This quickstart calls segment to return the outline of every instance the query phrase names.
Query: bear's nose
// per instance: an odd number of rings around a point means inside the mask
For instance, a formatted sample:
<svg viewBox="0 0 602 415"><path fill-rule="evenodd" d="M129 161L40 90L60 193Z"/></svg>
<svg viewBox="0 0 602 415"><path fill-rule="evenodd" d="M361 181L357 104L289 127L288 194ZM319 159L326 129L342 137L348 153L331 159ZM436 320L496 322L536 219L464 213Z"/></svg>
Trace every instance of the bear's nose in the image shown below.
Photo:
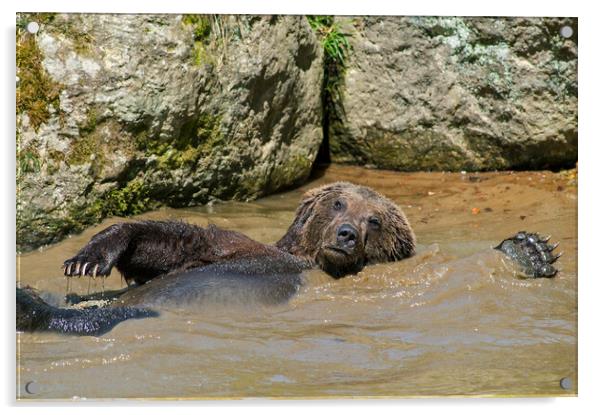
<svg viewBox="0 0 602 415"><path fill-rule="evenodd" d="M337 242L338 244L347 248L354 248L356 244L358 237L358 232L352 225L348 224L343 224L338 228L337 235Z"/></svg>

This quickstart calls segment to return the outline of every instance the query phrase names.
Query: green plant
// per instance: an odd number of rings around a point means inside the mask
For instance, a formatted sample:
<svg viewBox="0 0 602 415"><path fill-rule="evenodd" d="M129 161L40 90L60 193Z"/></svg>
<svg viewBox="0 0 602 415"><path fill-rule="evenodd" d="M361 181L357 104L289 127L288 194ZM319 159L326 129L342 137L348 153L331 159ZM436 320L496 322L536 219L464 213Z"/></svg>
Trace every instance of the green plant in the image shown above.
<svg viewBox="0 0 602 415"><path fill-rule="evenodd" d="M18 169L20 173L34 173L40 171L40 165L39 156L34 152L30 150L21 150L17 152Z"/></svg>
<svg viewBox="0 0 602 415"><path fill-rule="evenodd" d="M211 20L210 16L206 15L192 14L188 14L183 16L182 21L185 25L189 25L193 27L193 35L195 41L204 41L208 39L211 33Z"/></svg>
<svg viewBox="0 0 602 415"><path fill-rule="evenodd" d="M329 154L329 139L342 124L344 113L341 104L344 85L344 77L351 46L348 39L350 35L343 32L339 23L331 16L307 16L308 23L316 34L324 50L324 73L322 89L322 99L323 117L322 124L324 141L320 151Z"/></svg>
<svg viewBox="0 0 602 415"><path fill-rule="evenodd" d="M222 33L219 22L224 18L218 15L200 14L185 14L182 18L182 23L187 26L191 26L194 45L194 52L193 56L194 64L198 66L205 64L215 65L216 59L214 55L217 45L215 40L219 39Z"/></svg>
<svg viewBox="0 0 602 415"><path fill-rule="evenodd" d="M332 16L307 16L307 20L319 39L323 48L327 58L335 61L344 68L348 52L351 48L348 39L349 35L343 32L338 22L336 22Z"/></svg>
<svg viewBox="0 0 602 415"><path fill-rule="evenodd" d="M220 60L224 60L228 55L228 44L232 42L239 41L251 30L251 23L254 18L246 16L216 15L185 14L182 18L182 23L186 26L192 26L193 42L193 61L195 65L200 66L205 64L216 65Z"/></svg>
<svg viewBox="0 0 602 415"><path fill-rule="evenodd" d="M113 216L125 216L136 215L156 207L157 203L151 200L148 188L140 180L133 180L124 187L119 189L111 190L102 197L98 209L102 212L100 217Z"/></svg>

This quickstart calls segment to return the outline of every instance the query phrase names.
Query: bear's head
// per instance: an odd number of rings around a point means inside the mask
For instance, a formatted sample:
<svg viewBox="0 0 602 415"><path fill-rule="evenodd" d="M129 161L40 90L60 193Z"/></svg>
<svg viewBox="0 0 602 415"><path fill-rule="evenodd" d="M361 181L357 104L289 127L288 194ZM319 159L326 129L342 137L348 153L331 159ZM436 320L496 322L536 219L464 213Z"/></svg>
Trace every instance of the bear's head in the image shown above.
<svg viewBox="0 0 602 415"><path fill-rule="evenodd" d="M398 260L412 256L415 252L415 236L402 210L393 202L369 188L345 182L338 182L307 191L297 209L295 219L284 236L275 246L294 255L310 259L327 273L336 278L359 272L365 265Z"/></svg>

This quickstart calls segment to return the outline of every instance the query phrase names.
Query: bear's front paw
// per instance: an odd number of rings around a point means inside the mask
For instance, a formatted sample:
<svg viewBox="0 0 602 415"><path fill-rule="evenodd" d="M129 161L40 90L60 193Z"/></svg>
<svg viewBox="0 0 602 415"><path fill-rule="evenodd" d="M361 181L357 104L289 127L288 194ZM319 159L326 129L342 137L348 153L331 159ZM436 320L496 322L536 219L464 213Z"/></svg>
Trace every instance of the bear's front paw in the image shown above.
<svg viewBox="0 0 602 415"><path fill-rule="evenodd" d="M503 252L509 257L522 266L527 277L534 278L539 278L543 277L550 278L556 276L557 270L552 264L563 254L562 253L555 255L551 252L558 246L558 243L551 245L547 243L551 237L542 238L538 234L521 231L514 236L504 240L494 248Z"/></svg>
<svg viewBox="0 0 602 415"><path fill-rule="evenodd" d="M79 254L65 261L63 267L64 275L69 277L74 276L84 276L86 275L94 277L99 276L107 276L110 274L113 264L106 260L101 255L95 254L79 253Z"/></svg>

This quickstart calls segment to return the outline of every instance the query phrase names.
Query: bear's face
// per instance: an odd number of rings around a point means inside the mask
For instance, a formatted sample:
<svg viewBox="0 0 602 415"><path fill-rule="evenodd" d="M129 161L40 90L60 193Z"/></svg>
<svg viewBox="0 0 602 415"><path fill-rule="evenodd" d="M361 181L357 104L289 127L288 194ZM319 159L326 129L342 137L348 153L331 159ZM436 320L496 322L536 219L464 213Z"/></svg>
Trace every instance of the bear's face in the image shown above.
<svg viewBox="0 0 602 415"><path fill-rule="evenodd" d="M412 230L404 214L394 203L368 188L343 182L339 182L314 189L306 193L302 202L297 211L295 219L284 238L276 245L295 255L308 257L327 273L336 278L359 272L367 264L399 260L414 255L415 238Z"/></svg>

